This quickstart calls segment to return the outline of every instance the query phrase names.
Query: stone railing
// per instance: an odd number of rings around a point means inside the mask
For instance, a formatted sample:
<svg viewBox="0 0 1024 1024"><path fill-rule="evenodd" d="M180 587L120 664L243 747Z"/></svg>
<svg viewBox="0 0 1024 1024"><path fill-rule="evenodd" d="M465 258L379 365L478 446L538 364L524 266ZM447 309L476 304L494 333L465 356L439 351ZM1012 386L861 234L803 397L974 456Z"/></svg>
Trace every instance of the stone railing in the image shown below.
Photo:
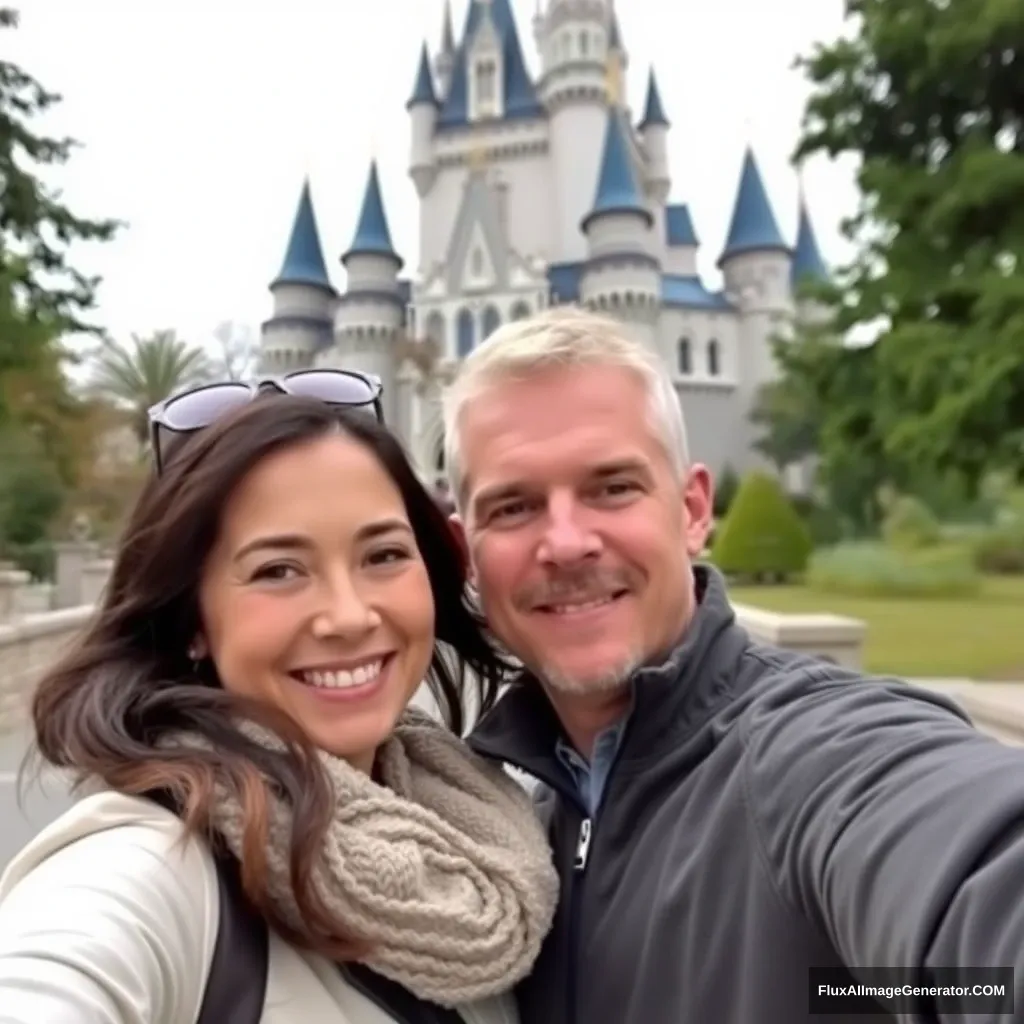
<svg viewBox="0 0 1024 1024"><path fill-rule="evenodd" d="M859 670L863 662L863 647L866 636L866 624L861 620L825 613L802 614L770 612L756 607L733 604L737 619L752 637L764 643L822 658L844 667Z"/></svg>
<svg viewBox="0 0 1024 1024"><path fill-rule="evenodd" d="M25 724L29 700L34 686L42 671L52 664L63 648L83 627L93 612L91 604L42 614L25 616L17 620L0 625L0 733L12 731Z"/></svg>

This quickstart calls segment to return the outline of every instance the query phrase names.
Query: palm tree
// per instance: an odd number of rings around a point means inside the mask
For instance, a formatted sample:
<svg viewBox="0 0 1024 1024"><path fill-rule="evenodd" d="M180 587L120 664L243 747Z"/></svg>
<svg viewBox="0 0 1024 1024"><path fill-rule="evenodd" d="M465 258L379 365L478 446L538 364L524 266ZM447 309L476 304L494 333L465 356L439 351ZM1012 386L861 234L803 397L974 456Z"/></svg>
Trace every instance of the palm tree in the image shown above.
<svg viewBox="0 0 1024 1024"><path fill-rule="evenodd" d="M160 330L147 337L132 334L131 344L122 344L107 337L92 356L91 376L86 389L94 396L127 410L134 433L142 446L146 445L148 438L147 411L151 406L172 394L210 379L213 370L204 350L179 339L173 330Z"/></svg>

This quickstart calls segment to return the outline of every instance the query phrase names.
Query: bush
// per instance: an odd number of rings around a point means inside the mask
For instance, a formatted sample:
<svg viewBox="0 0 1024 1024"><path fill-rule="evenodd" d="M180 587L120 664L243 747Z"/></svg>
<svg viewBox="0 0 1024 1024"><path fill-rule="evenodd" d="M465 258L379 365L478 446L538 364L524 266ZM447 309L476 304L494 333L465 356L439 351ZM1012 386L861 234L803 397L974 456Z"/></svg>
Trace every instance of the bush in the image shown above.
<svg viewBox="0 0 1024 1024"><path fill-rule="evenodd" d="M1012 523L984 531L975 539L973 547L975 565L982 573L1009 575L1024 574L1024 523L1016 524Z"/></svg>
<svg viewBox="0 0 1024 1024"><path fill-rule="evenodd" d="M941 529L938 520L924 503L915 497L903 495L892 498L886 509L882 525L882 536L891 547L903 550L915 550L937 545L941 538Z"/></svg>
<svg viewBox="0 0 1024 1024"><path fill-rule="evenodd" d="M777 480L765 473L750 473L742 480L727 517L719 527L711 553L712 560L725 574L750 580L783 580L803 572L813 547L809 531L783 492Z"/></svg>
<svg viewBox="0 0 1024 1024"><path fill-rule="evenodd" d="M871 597L943 598L969 596L977 591L981 582L970 547L959 545L943 545L917 549L895 548L874 542L859 542L839 545L814 552L807 571L806 581L813 589L836 594Z"/></svg>
<svg viewBox="0 0 1024 1024"><path fill-rule="evenodd" d="M721 474L715 482L714 497L714 516L720 520L726 516L734 500L739 487L739 478L731 466L726 465Z"/></svg>

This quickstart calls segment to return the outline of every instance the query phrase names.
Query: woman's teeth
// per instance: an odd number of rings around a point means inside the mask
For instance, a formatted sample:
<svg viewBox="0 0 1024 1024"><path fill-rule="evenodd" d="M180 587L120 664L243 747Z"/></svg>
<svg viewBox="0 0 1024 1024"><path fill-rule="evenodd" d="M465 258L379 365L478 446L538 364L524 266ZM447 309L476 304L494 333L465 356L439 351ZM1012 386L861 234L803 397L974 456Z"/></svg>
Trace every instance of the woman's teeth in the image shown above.
<svg viewBox="0 0 1024 1024"><path fill-rule="evenodd" d="M351 671L342 670L322 671L304 671L298 674L303 682L316 687L335 688L351 688L369 684L379 676L383 666L383 659L357 668Z"/></svg>

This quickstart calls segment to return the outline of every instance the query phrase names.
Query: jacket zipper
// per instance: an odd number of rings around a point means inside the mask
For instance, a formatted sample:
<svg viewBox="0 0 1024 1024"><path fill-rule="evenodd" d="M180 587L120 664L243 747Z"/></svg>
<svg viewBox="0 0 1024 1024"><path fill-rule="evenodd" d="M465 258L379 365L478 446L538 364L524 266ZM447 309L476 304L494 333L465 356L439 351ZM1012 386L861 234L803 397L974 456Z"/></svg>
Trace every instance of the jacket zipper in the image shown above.
<svg viewBox="0 0 1024 1024"><path fill-rule="evenodd" d="M573 871L569 899L568 971L567 986L567 1012L565 1024L576 1024L578 1013L578 995L577 990L579 974L579 936L582 901L581 891L588 861L593 829L593 818L588 816L581 819L574 854Z"/></svg>

